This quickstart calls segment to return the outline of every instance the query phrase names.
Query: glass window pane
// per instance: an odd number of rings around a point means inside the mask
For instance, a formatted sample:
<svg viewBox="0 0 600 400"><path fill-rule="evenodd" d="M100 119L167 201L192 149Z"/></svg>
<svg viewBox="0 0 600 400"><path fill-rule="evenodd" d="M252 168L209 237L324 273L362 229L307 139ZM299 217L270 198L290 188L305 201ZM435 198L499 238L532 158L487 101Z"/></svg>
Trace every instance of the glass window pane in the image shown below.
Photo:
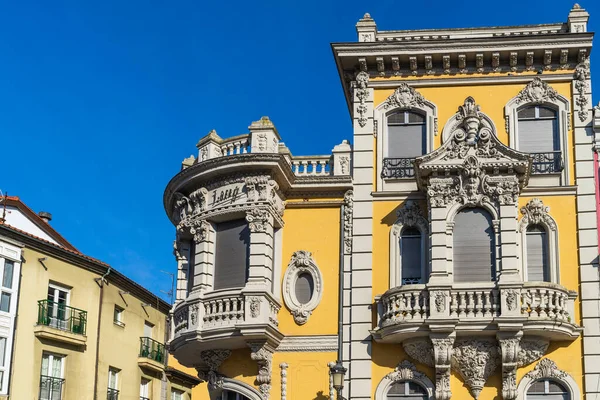
<svg viewBox="0 0 600 400"><path fill-rule="evenodd" d="M313 295L314 289L314 283L312 275L308 273L300 273L296 281L295 288L295 294L298 301L302 304L307 304L311 299Z"/></svg>
<svg viewBox="0 0 600 400"><path fill-rule="evenodd" d="M518 117L521 118L535 118L535 107L527 107L518 111Z"/></svg>
<svg viewBox="0 0 600 400"><path fill-rule="evenodd" d="M5 366L5 358L6 342L6 338L0 338L0 366ZM0 381L1 383L1 379Z"/></svg>
<svg viewBox="0 0 600 400"><path fill-rule="evenodd" d="M4 267L3 277L3 281L2 286L8 288L12 288L13 274L14 266L14 262L9 260L5 260Z"/></svg>
<svg viewBox="0 0 600 400"><path fill-rule="evenodd" d="M399 113L395 113L388 116L388 124L402 124L405 122L404 119L404 112L397 112Z"/></svg>
<svg viewBox="0 0 600 400"><path fill-rule="evenodd" d="M556 116L556 111L555 111L552 109L545 107L539 107L538 109L540 119L541 118L555 118Z"/></svg>
<svg viewBox="0 0 600 400"><path fill-rule="evenodd" d="M411 123L420 123L420 124L424 123L425 119L424 115L417 113L412 112L408 113L408 122Z"/></svg>
<svg viewBox="0 0 600 400"><path fill-rule="evenodd" d="M0 311L9 312L10 310L10 305L11 295L8 293L2 292L0 296Z"/></svg>
<svg viewBox="0 0 600 400"><path fill-rule="evenodd" d="M453 264L454 282L482 282L495 280L495 236L493 228L491 215L485 210L480 208L473 209L465 209L461 211L456 215L453 233Z"/></svg>
<svg viewBox="0 0 600 400"><path fill-rule="evenodd" d="M400 244L402 284L411 284L420 283L421 279L422 250L421 245L421 233L416 229L404 229L401 235Z"/></svg>

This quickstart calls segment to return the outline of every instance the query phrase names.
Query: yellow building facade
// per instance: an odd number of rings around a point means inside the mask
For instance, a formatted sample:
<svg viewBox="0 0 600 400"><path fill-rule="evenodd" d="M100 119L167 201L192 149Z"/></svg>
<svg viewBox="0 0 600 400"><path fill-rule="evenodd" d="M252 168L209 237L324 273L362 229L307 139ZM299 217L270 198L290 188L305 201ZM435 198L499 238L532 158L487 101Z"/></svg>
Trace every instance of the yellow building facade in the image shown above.
<svg viewBox="0 0 600 400"><path fill-rule="evenodd" d="M249 133L224 140L213 131L198 142L198 157L185 158L181 170L166 187L164 205L177 230L178 283L169 344L177 363L205 381L194 389L194 399L335 399L337 395L347 399L596 399L600 393L598 361L600 350L596 160L589 63L593 34L587 31L588 13L576 4L565 23L526 26L414 31L381 31L367 13L357 24L358 42L331 44L354 127L351 144L345 141L326 156L293 156L268 117L250 124ZM330 369L338 359L346 369L343 387L334 384Z"/></svg>
<svg viewBox="0 0 600 400"><path fill-rule="evenodd" d="M106 264L82 254L56 232L49 224L48 214L41 214L45 219L39 217L17 198L8 198L8 216L0 226L0 237L5 264L8 260L16 266L12 281L17 283L9 300L16 309L9 382L5 394L7 399L67 400L72 399L141 399L190 399L191 387L198 382L197 378L166 366L167 358L165 347L167 320L169 305ZM173 392L180 396L171 398Z"/></svg>

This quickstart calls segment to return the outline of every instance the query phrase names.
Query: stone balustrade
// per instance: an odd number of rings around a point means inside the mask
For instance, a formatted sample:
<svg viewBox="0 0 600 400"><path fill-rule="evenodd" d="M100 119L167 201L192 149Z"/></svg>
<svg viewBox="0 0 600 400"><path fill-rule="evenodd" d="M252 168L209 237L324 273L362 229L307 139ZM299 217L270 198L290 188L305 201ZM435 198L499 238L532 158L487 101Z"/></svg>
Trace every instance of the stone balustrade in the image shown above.
<svg viewBox="0 0 600 400"><path fill-rule="evenodd" d="M224 156L228 156L247 153L251 151L250 140L250 135L248 134L233 137L225 140L220 144L221 154Z"/></svg>
<svg viewBox="0 0 600 400"><path fill-rule="evenodd" d="M498 324L505 323L523 324L523 330L532 334L540 334L562 340L578 337L582 329L574 322L574 300L578 294L559 285L543 282L527 282L506 287L500 287L493 283L470 284L468 288L464 285L456 285L452 287L432 287L420 284L403 286L390 289L377 299L378 313L378 327L372 332L376 340L384 342L400 342L418 332L428 333L430 324L447 324L464 331L485 329L492 332L498 329Z"/></svg>
<svg viewBox="0 0 600 400"><path fill-rule="evenodd" d="M298 157L292 157L291 162L292 170L296 176L307 176L330 175L332 170L331 165L330 156L302 156Z"/></svg>

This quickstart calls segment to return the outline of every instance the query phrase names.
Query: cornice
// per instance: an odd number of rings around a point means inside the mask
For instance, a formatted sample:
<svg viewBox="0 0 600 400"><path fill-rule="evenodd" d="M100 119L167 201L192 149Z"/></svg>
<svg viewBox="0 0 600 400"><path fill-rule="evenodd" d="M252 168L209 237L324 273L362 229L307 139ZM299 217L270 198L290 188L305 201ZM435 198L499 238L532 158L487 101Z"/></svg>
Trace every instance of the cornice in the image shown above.
<svg viewBox="0 0 600 400"><path fill-rule="evenodd" d="M424 87L466 86L490 84L526 84L539 75L535 74L519 75L505 75L507 74L492 76L471 76L464 74L462 78L457 77L420 79L401 79L369 80L369 87L381 89L394 89L398 87L404 82L415 88ZM573 79L573 71L563 73L542 74L543 81L547 82L571 82ZM380 77L374 74L374 76Z"/></svg>
<svg viewBox="0 0 600 400"><path fill-rule="evenodd" d="M335 352L338 348L338 339L336 335L319 335L317 336L288 336L284 337L276 350L278 352Z"/></svg>

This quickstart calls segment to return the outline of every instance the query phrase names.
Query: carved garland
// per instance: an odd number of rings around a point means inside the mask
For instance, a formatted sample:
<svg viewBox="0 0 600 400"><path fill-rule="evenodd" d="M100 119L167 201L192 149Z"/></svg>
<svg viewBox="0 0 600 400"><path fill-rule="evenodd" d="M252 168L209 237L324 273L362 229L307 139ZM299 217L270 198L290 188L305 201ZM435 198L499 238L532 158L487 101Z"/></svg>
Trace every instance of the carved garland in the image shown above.
<svg viewBox="0 0 600 400"><path fill-rule="evenodd" d="M344 232L344 254L352 254L352 238L353 216L353 192L354 191L350 190L345 193L344 200L343 226Z"/></svg>
<svg viewBox="0 0 600 400"><path fill-rule="evenodd" d="M558 100L559 96L558 92L538 77L534 77L534 79L524 88L520 91L516 98L516 104L522 104L526 103L533 104L538 104L548 102L553 102Z"/></svg>
<svg viewBox="0 0 600 400"><path fill-rule="evenodd" d="M357 108L358 116L358 122L361 127L365 127L368 120L366 113L368 109L366 103L369 93L369 89L367 88L369 80L369 74L363 71L362 71L357 74L356 79L356 95L359 101Z"/></svg>
<svg viewBox="0 0 600 400"><path fill-rule="evenodd" d="M581 122L585 122L589 115L588 106L589 101L586 94L588 87L587 81L590 76L590 63L589 58L585 58L585 60L576 66L575 73L574 72L575 88L578 95L575 100L575 104L579 107L578 115Z"/></svg>
<svg viewBox="0 0 600 400"><path fill-rule="evenodd" d="M283 287L283 295L285 303L290 310L294 318L295 322L299 325L306 323L313 310L317 307L321 299L323 290L323 279L320 271L313 258L311 252L302 250L294 252L285 273ZM296 298L295 291L295 286L298 278L301 273L307 273L311 275L314 285L314 289L311 298L307 303L303 304Z"/></svg>

